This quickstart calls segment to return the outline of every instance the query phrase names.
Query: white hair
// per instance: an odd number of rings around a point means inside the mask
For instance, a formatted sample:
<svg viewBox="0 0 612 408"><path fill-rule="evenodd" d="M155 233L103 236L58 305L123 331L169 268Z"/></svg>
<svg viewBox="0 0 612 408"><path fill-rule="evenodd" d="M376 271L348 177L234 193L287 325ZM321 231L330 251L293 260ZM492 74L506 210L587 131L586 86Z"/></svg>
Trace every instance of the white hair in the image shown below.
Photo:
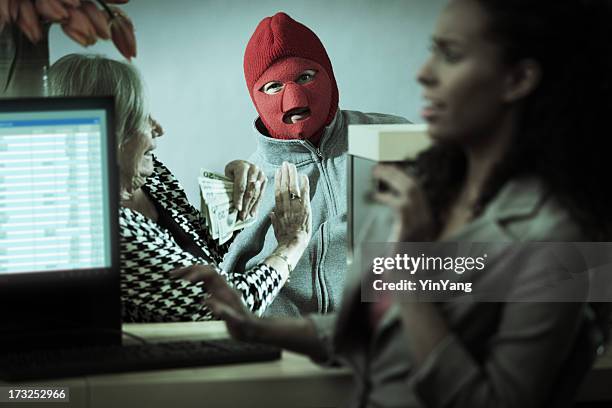
<svg viewBox="0 0 612 408"><path fill-rule="evenodd" d="M149 118L143 83L137 70L132 66L126 63L112 60L100 55L86 54L69 54L56 61L49 69L49 88L51 96L113 96L115 101L115 128L119 150L133 136L140 132L146 131ZM144 178L139 175L137 169L138 162L131 157L128 162L120 163L122 191L122 199L127 201L135 190L144 184Z"/></svg>
<svg viewBox="0 0 612 408"><path fill-rule="evenodd" d="M115 119L118 144L121 144L137 131L142 130L147 121L148 115L143 83L137 70L129 64L109 59L103 56L90 54L69 54L56 61L49 69L49 88L51 96L113 96L115 100Z"/></svg>

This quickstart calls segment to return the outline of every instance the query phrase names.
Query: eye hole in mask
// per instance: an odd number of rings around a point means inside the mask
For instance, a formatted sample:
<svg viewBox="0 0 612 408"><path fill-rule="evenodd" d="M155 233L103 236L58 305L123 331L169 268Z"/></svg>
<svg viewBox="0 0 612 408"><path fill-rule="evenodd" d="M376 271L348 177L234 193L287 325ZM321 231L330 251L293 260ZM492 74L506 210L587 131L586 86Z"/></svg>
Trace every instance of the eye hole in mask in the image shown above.
<svg viewBox="0 0 612 408"><path fill-rule="evenodd" d="M270 81L260 88L259 91L264 93L270 95L276 94L280 92L284 89L284 84L279 81ZM295 80L295 84L303 85L308 83L314 80L316 76L318 71L313 69L309 69L301 73Z"/></svg>

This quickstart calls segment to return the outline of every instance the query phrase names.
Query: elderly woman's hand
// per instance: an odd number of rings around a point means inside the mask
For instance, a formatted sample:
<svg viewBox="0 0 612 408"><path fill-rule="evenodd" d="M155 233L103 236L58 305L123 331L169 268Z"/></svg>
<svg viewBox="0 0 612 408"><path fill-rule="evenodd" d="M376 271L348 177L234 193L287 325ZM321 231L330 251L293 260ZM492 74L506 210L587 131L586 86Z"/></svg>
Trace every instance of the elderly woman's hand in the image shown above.
<svg viewBox="0 0 612 408"><path fill-rule="evenodd" d="M395 211L395 222L390 239L392 241L425 241L433 239L434 230L433 215L421 186L415 179L398 166L385 164L380 164L373 168L373 179L388 188L384 191L376 191L373 196L374 200L387 205Z"/></svg>
<svg viewBox="0 0 612 408"><path fill-rule="evenodd" d="M279 246L285 245L289 246L295 244L306 246L310 240L312 227L309 186L309 181L306 175L299 176L295 165L290 163L284 162L282 166L277 170L275 178L275 209L270 215L274 232L278 242Z"/></svg>
<svg viewBox="0 0 612 408"><path fill-rule="evenodd" d="M225 167L225 175L233 180L234 184L233 199L235 208L239 211L238 215L240 220L244 220L249 216L255 215L260 203L266 185L267 179L263 171L253 164L242 160L236 160L228 163Z"/></svg>
<svg viewBox="0 0 612 408"><path fill-rule="evenodd" d="M257 317L246 308L238 291L232 288L213 266L209 265L194 265L177 269L171 272L172 277L183 279L193 283L199 282L203 282L206 289L206 294L203 301L216 318L225 321L228 331L233 338L246 341L252 340L253 331L258 320Z"/></svg>

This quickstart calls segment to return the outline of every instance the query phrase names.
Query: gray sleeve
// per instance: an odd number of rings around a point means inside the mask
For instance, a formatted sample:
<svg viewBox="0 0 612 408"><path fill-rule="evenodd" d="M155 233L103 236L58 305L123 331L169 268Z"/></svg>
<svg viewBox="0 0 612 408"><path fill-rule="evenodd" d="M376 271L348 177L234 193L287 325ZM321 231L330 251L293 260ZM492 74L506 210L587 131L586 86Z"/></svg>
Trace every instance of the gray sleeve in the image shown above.
<svg viewBox="0 0 612 408"><path fill-rule="evenodd" d="M323 365L333 366L338 364L337 357L335 354L333 344L333 339L337 318L337 313L325 314L327 315L315 314L311 314L306 317L308 319L313 323L317 334L317 338L322 348L326 353L326 358L321 360L315 360L316 363Z"/></svg>
<svg viewBox="0 0 612 408"><path fill-rule="evenodd" d="M412 388L428 408L484 407L513 408L527 408L544 406L551 394L553 385L575 339L584 311L584 303L540 303L518 302L506 304L502 316L497 333L492 339L483 361L476 361L456 335L450 335L436 347L410 380Z"/></svg>
<svg viewBox="0 0 612 408"><path fill-rule="evenodd" d="M400 116L378 113L367 113L356 111L349 111L343 110L342 112L345 114L350 124L395 124L412 123L405 118Z"/></svg>
<svg viewBox="0 0 612 408"><path fill-rule="evenodd" d="M405 118L400 116L386 114L376 113L366 113L369 118L369 122L373 124L400 124L405 123L410 124L411 122Z"/></svg>

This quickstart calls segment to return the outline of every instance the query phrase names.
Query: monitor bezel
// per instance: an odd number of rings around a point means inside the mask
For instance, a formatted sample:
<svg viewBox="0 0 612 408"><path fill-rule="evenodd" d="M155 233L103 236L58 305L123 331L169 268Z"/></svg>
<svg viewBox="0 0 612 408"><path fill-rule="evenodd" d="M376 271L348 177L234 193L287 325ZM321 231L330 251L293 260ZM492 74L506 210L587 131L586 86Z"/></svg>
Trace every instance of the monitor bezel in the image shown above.
<svg viewBox="0 0 612 408"><path fill-rule="evenodd" d="M106 162L109 182L108 199L110 222L109 230L111 239L110 262L109 267L74 270L39 271L0 274L0 305L4 296L6 303L4 307L15 304L15 309L0 312L0 345L4 351L30 349L40 347L38 339L44 339L44 347L72 347L80 345L103 344L116 344L121 342L120 254L119 245L119 174L117 156L117 144L115 132L115 116L114 99L111 95L100 97L48 97L0 99L0 113L22 112L102 110L106 112L107 155ZM60 305L62 312L74 313L79 315L72 322L69 316L60 316L44 309L46 304L57 300L56 305ZM75 299L92 298L84 307L91 310L78 310L79 304L70 307L71 296ZM41 310L41 316L32 318L32 310L39 306ZM58 322L45 326L45 314ZM31 294L34 299L21 299ZM77 328L73 323L77 321L81 322ZM101 299L94 299L98 294L102 295ZM30 302L40 303L31 307ZM67 297L64 305L61 297ZM24 322L19 323L20 316Z"/></svg>
<svg viewBox="0 0 612 408"><path fill-rule="evenodd" d="M21 112L34 112L72 110L104 110L106 114L106 125L108 139L107 143L109 147L107 154L107 167L110 184L109 189L109 206L111 246L110 266L105 268L88 268L87 273L95 276L117 270L119 266L119 253L118 242L112 242L114 237L118 237L118 206L119 200L118 175L116 151L116 138L114 130L114 97L43 97L36 98L0 99L0 113ZM28 284L35 280L45 279L61 280L74 278L76 274L82 274L85 270L78 271L74 270L58 270L56 271L33 271L13 273L0 273L0 288L8 279L13 284Z"/></svg>

